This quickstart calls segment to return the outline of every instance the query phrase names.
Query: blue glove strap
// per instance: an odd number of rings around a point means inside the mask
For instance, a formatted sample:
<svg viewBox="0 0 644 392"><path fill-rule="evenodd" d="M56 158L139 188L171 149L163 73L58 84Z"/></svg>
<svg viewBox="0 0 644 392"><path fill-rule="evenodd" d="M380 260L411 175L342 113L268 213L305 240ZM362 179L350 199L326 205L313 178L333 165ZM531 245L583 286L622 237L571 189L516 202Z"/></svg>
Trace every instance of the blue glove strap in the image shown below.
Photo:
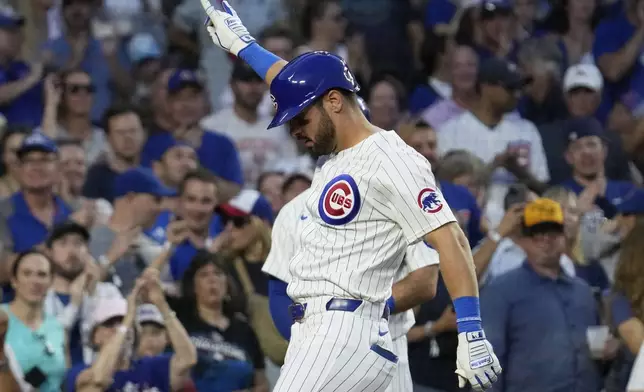
<svg viewBox="0 0 644 392"><path fill-rule="evenodd" d="M262 79L266 79L266 75L271 66L282 59L260 46L257 42L254 42L239 52L239 57L245 61Z"/></svg>
<svg viewBox="0 0 644 392"><path fill-rule="evenodd" d="M466 332L482 331L482 327L480 311L479 298L477 297L461 297L455 299L453 302L454 308L456 315L457 328L459 333Z"/></svg>
<svg viewBox="0 0 644 392"><path fill-rule="evenodd" d="M395 300L393 296L393 295L387 299L386 304L388 305L390 313L393 314L395 311Z"/></svg>

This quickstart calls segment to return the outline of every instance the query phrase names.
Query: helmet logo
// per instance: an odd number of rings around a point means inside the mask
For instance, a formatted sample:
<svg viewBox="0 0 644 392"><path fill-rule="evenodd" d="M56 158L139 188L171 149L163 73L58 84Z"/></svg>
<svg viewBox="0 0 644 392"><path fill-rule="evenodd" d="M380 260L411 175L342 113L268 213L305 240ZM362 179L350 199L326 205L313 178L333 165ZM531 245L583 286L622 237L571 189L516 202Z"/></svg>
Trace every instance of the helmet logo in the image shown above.
<svg viewBox="0 0 644 392"><path fill-rule="evenodd" d="M344 76L347 80L350 83L355 86L355 81L354 77L349 69L347 65L345 65L344 70Z"/></svg>
<svg viewBox="0 0 644 392"><path fill-rule="evenodd" d="M270 94L270 99L271 99L274 110L277 110L278 106L278 104L277 104L275 96L272 94Z"/></svg>

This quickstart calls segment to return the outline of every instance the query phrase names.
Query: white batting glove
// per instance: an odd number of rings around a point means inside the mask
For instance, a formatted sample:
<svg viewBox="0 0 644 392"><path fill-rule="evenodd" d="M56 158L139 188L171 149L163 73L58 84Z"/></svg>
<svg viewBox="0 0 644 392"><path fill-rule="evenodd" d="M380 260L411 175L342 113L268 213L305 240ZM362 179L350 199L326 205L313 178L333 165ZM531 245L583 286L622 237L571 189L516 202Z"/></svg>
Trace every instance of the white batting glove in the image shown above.
<svg viewBox="0 0 644 392"><path fill-rule="evenodd" d="M491 387L497 380L502 371L498 360L491 345L487 340L485 336L484 331L480 331L459 333L458 338L457 359L456 364L459 383L459 388L464 388L468 381L475 391L482 391Z"/></svg>
<svg viewBox="0 0 644 392"><path fill-rule="evenodd" d="M239 52L256 41L250 34L239 18L235 10L231 7L227 1L222 2L223 11L216 9L210 2L210 0L201 0L202 5L208 17L206 22L207 30L215 44L228 52L238 56Z"/></svg>

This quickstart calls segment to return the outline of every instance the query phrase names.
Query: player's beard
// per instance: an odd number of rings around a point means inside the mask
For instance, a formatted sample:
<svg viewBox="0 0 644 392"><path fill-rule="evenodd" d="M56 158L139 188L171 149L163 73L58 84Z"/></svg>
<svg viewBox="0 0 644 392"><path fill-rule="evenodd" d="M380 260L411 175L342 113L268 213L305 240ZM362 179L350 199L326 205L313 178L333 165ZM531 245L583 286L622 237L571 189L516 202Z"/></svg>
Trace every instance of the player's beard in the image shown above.
<svg viewBox="0 0 644 392"><path fill-rule="evenodd" d="M315 138L314 143L311 149L311 153L315 158L333 153L335 151L337 143L336 138L336 129L330 117L323 108L320 111L320 120Z"/></svg>

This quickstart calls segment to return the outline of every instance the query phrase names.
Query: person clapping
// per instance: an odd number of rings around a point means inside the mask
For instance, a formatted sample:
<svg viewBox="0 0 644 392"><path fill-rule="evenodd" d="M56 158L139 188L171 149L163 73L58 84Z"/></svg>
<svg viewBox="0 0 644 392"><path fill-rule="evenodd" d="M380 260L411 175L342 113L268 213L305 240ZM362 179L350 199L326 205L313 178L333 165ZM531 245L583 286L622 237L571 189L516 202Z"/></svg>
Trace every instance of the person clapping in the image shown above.
<svg viewBox="0 0 644 392"><path fill-rule="evenodd" d="M94 317L95 322L90 334L91 341L99 353L91 367L76 366L68 373L66 386L68 391L89 392L151 389L161 392L177 391L185 386L190 370L196 363L196 350L184 328L171 310L165 299L160 283L158 271L148 268L137 281L126 301L117 299L107 300L96 307ZM161 312L175 354L161 355L131 360L133 340L135 332L134 325L138 301L154 304Z"/></svg>

